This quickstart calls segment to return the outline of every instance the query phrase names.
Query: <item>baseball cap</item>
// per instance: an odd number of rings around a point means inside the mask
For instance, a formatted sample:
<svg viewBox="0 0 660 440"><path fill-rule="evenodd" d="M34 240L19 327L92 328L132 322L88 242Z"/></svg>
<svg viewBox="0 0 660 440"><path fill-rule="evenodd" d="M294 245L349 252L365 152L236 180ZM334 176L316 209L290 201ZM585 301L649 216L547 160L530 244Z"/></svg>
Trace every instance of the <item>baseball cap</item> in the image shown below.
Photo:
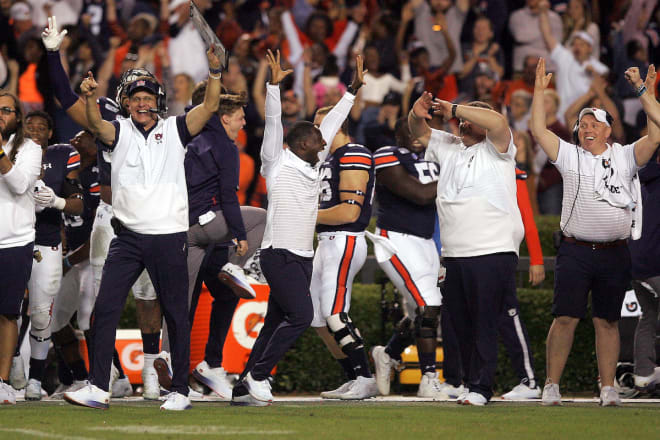
<svg viewBox="0 0 660 440"><path fill-rule="evenodd" d="M600 122L604 123L608 126L611 126L611 121L614 119L604 110L591 107L593 108L585 108L580 111L578 119L578 125L584 116L589 114L593 115L596 120Z"/></svg>
<svg viewBox="0 0 660 440"><path fill-rule="evenodd" d="M30 7L25 3L19 2L11 6L10 11L10 18L14 20L20 21L24 21L31 20L32 16Z"/></svg>
<svg viewBox="0 0 660 440"><path fill-rule="evenodd" d="M593 47L594 45L594 40L592 36L584 30L580 30L573 33L571 40L571 44L575 38L579 38L586 42L591 46Z"/></svg>
<svg viewBox="0 0 660 440"><path fill-rule="evenodd" d="M127 89L127 95L130 97L135 93L139 91L145 91L154 95L158 96L160 90L160 86L156 83L148 79L138 79L129 85Z"/></svg>

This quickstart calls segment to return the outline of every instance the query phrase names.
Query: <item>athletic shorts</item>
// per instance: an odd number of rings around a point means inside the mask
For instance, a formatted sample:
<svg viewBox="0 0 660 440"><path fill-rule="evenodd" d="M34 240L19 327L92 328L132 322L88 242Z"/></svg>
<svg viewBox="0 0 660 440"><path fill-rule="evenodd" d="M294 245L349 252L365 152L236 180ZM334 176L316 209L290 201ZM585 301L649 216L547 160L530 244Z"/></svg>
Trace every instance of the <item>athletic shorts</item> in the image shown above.
<svg viewBox="0 0 660 440"><path fill-rule="evenodd" d="M0 248L0 266L4 275L0 283L0 315L5 315L18 317L21 313L21 308L28 282L31 273L34 243L30 243L26 245L6 248Z"/></svg>

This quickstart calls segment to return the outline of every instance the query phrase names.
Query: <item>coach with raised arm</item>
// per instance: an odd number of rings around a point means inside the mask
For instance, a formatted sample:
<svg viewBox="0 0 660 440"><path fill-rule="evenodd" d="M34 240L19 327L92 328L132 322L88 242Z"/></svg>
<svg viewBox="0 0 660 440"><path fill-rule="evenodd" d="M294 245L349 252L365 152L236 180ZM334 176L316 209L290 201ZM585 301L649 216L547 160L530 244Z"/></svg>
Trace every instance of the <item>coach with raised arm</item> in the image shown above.
<svg viewBox="0 0 660 440"><path fill-rule="evenodd" d="M561 405L559 382L572 345L575 328L586 312L588 296L591 290L592 313L596 337L596 353L601 384L600 402L601 406L617 406L621 404L618 393L614 387L615 370L619 354L619 338L618 323L625 293L631 283L631 258L627 243L629 236L636 240L641 234L641 194L637 171L649 161L660 141L660 107L650 91L655 83L655 68L649 67L646 83L642 82L637 68L627 69L626 76L635 87L648 119L648 135L628 145L607 142L611 133L612 117L600 108L584 108L579 114L578 120L573 128L573 144L563 141L545 127L544 91L549 85L552 74L545 74L545 59L540 59L537 66L530 124L533 136L563 176L563 196L560 226L561 240L557 256L552 312L555 317L549 331L547 341L547 378L542 397L542 405Z"/></svg>
<svg viewBox="0 0 660 440"><path fill-rule="evenodd" d="M165 106L162 86L151 78L138 79L128 87L130 117L109 122L102 120L96 103L95 91L98 85L90 73L80 86L86 101L86 111L91 131L113 151L111 184L112 188L113 225L118 236L112 240L104 269L91 327L92 361L90 368L89 386L75 392L65 394L65 399L71 403L94 408L108 408L109 395L108 388L116 328L129 290L145 267L148 272L158 296L169 331L172 352L173 370L172 391L161 408L168 410L183 410L191 407L188 397L189 341L188 305L187 300L188 282L187 257L188 201L184 166L185 146L204 126L217 110L219 104L221 63L212 46L207 53L210 69L207 89L203 102L185 115L161 119Z"/></svg>

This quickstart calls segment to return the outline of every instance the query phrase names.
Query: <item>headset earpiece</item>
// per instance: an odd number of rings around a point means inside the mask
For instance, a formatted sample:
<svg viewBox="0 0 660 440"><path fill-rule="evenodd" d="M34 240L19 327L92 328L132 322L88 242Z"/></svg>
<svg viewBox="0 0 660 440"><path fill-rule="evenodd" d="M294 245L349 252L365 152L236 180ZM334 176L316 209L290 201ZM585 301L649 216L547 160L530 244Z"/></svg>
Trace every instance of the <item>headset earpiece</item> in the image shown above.
<svg viewBox="0 0 660 440"><path fill-rule="evenodd" d="M573 128L573 132L572 133L573 137L573 141L575 145L579 145L580 143L578 135L579 128L579 124L580 123L576 122Z"/></svg>

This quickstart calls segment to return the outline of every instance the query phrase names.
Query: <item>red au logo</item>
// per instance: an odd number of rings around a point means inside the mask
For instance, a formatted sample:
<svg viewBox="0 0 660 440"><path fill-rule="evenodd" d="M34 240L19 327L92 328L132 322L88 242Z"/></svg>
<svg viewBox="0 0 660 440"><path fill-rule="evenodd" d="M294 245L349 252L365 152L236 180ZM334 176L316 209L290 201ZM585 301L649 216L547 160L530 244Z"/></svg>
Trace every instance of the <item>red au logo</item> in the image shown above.
<svg viewBox="0 0 660 440"><path fill-rule="evenodd" d="M155 133L155 137L154 135L156 141L160 142L162 139L162 133L157 133L156 135Z"/></svg>

